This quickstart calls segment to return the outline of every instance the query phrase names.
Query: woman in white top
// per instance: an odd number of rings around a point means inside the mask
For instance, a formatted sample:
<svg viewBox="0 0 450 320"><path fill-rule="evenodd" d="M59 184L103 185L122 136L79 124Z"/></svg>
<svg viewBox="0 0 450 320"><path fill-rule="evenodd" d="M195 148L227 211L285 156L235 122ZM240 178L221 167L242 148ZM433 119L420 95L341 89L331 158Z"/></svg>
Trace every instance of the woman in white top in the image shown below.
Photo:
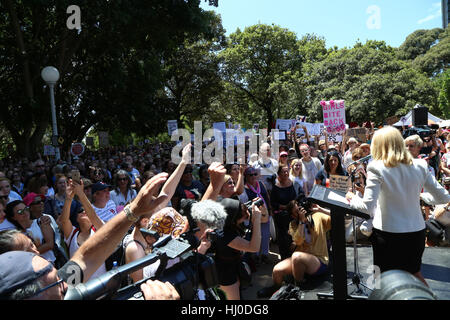
<svg viewBox="0 0 450 320"><path fill-rule="evenodd" d="M83 180L80 180L81 184L78 184L69 179L67 184L65 202L61 214L58 218L58 223L64 235L64 238L69 250L69 257L72 258L75 253L82 244L96 231L102 227L104 223L97 215L84 192ZM81 228L75 228L72 224L70 218L70 209L74 195L77 195L82 205L81 209L78 213L76 219L80 227ZM106 273L106 268L104 262L90 278L94 278Z"/></svg>
<svg viewBox="0 0 450 320"><path fill-rule="evenodd" d="M54 244L54 233L51 224L51 220L49 216L43 216L38 219L31 220L30 215L30 209L22 200L16 200L9 203L6 208L6 218L15 225L17 229L29 235L35 244L41 256L52 263L56 260L56 258L53 252Z"/></svg>
<svg viewBox="0 0 450 320"><path fill-rule="evenodd" d="M301 159L293 159L291 162L290 174L290 178L294 185L297 195L299 195L303 190L303 192L307 197L308 195L308 191L306 181L303 177L302 172L302 163Z"/></svg>
<svg viewBox="0 0 450 320"><path fill-rule="evenodd" d="M131 184L132 186L132 180L130 176L126 171L121 169L116 172L113 179L114 189L110 193L111 200L114 202L117 207L125 206L126 204L131 202L137 195L136 190L132 189Z"/></svg>
<svg viewBox="0 0 450 320"><path fill-rule="evenodd" d="M367 166L367 174L366 187L363 199L349 192L347 196L352 208L369 214L374 217L373 224L373 232L370 239L373 247L374 264L380 267L381 272L394 269L407 270L426 284L425 280L420 272L421 260L425 245L425 225L420 206L420 194L423 187L434 197L435 203L447 203L450 199L450 195L436 180L427 168L426 161L419 159L414 159L406 148L401 132L393 127L388 126L376 131L371 144L371 153L374 160Z"/></svg>

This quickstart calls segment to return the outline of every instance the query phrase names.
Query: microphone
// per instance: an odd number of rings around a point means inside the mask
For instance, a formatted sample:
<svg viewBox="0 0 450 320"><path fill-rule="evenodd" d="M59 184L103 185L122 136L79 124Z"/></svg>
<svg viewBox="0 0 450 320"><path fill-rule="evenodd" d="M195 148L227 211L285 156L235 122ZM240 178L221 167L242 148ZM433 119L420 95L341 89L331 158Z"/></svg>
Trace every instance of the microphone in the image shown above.
<svg viewBox="0 0 450 320"><path fill-rule="evenodd" d="M369 161L372 157L373 156L369 154L368 156L361 158L355 161L354 161L347 166L350 167L352 165L360 163Z"/></svg>

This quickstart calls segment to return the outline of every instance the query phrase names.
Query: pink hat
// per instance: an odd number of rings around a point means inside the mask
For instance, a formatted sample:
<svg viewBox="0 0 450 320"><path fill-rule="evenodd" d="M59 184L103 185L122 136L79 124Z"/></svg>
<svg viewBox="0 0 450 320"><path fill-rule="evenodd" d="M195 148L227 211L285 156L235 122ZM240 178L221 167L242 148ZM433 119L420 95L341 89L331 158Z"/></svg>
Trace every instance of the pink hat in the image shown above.
<svg viewBox="0 0 450 320"><path fill-rule="evenodd" d="M45 199L45 195L41 194L37 194L33 192L29 192L23 199L23 203L24 202L26 206L30 206L35 201L38 196L43 202Z"/></svg>
<svg viewBox="0 0 450 320"><path fill-rule="evenodd" d="M288 156L288 153L284 151L283 150L280 154L280 157L283 156L283 155Z"/></svg>

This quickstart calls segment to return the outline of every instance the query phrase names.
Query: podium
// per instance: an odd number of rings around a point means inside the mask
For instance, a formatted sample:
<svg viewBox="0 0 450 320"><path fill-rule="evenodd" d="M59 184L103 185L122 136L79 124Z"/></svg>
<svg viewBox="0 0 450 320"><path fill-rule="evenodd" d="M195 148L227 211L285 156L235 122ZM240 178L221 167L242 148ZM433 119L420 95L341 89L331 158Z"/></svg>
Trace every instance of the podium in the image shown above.
<svg viewBox="0 0 450 320"><path fill-rule="evenodd" d="M345 300L350 297L347 291L347 269L346 252L345 229L345 215L347 214L365 219L369 219L370 215L352 209L345 198L345 194L344 192L324 187L320 185L314 185L308 198L312 202L331 210L331 236L332 248L333 270L333 298L336 300ZM320 295L327 295L325 294L317 294Z"/></svg>

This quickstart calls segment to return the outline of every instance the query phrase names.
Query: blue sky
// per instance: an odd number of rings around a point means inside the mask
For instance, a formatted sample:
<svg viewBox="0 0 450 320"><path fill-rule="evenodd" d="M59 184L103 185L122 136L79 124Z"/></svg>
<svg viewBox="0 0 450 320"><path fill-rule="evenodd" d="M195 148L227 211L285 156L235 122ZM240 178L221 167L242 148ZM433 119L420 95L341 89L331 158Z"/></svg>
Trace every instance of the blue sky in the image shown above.
<svg viewBox="0 0 450 320"><path fill-rule="evenodd" d="M243 30L248 26L259 23L269 24L273 23L296 33L299 39L307 33L314 33L325 38L327 47L352 47L358 40L364 43L368 40L383 40L389 45L396 47L400 46L408 35L418 29L430 29L438 27L442 28L441 0L219 0L219 7L217 8L208 5L208 1L201 0L201 7L207 10L214 10L222 16L222 24L227 31L227 35L236 31L238 27Z"/></svg>

